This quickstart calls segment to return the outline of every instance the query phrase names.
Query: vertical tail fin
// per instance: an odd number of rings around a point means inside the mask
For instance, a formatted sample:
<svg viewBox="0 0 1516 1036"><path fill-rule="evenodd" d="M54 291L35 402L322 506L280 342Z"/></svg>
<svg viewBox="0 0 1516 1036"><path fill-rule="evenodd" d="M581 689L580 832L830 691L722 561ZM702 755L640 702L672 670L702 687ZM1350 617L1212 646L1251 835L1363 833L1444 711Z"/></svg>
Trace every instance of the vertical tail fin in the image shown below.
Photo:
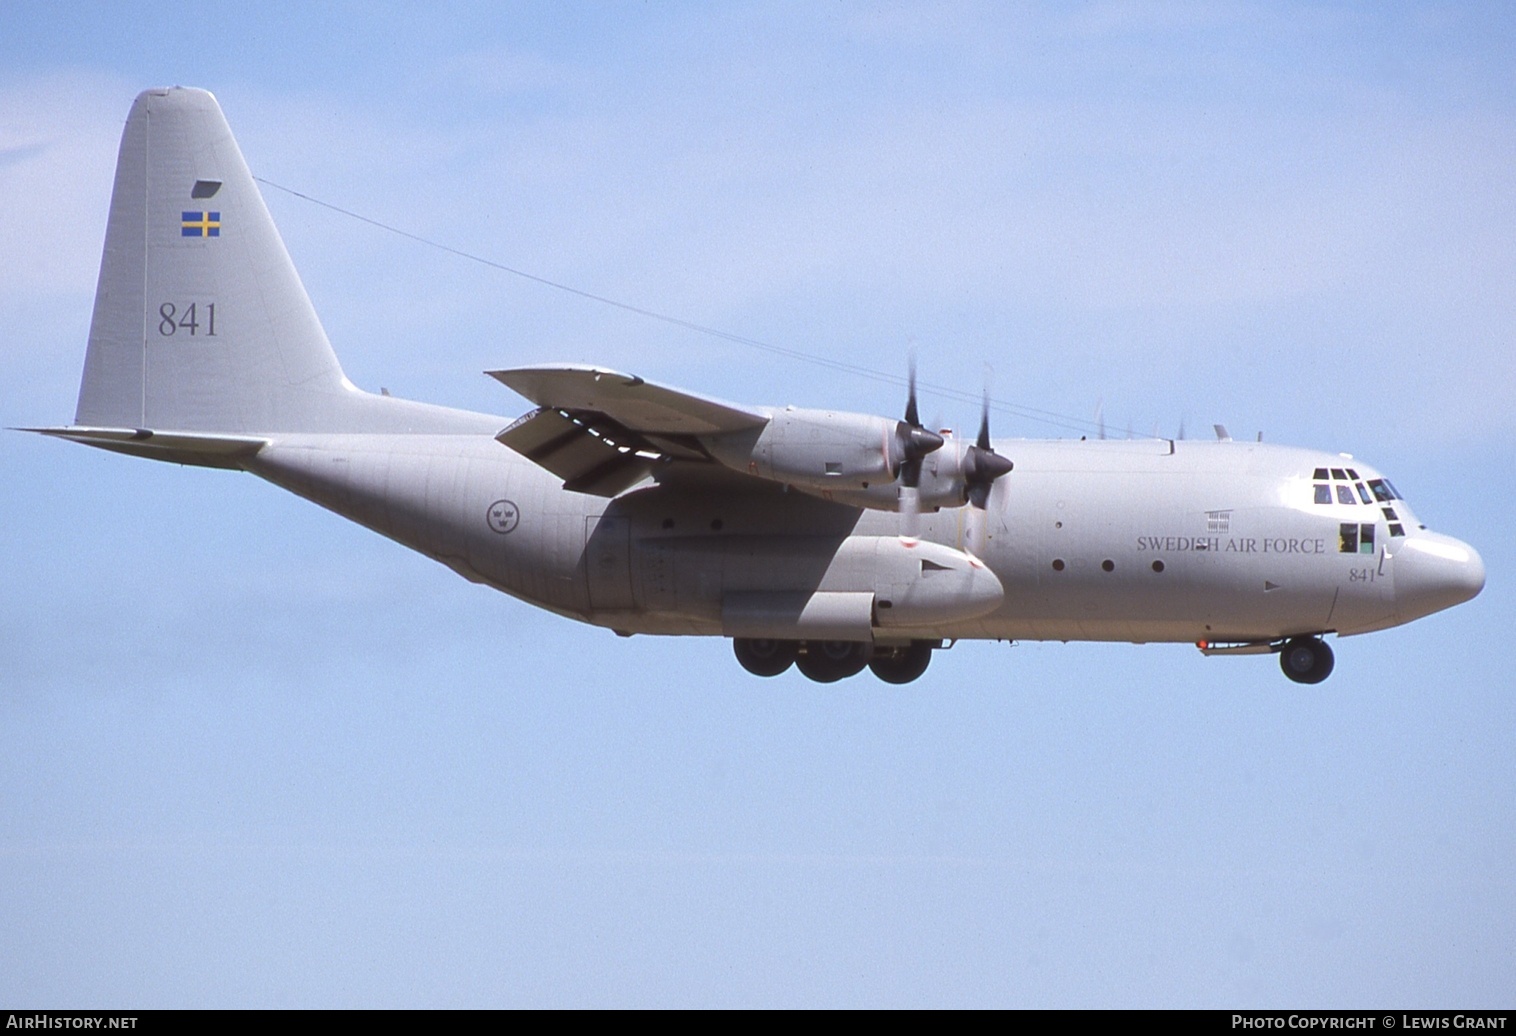
<svg viewBox="0 0 1516 1036"><path fill-rule="evenodd" d="M363 398L346 380L248 168L214 97L204 90L176 88L143 91L132 106L122 138L76 420L77 425L224 433L331 430L332 422Z"/></svg>

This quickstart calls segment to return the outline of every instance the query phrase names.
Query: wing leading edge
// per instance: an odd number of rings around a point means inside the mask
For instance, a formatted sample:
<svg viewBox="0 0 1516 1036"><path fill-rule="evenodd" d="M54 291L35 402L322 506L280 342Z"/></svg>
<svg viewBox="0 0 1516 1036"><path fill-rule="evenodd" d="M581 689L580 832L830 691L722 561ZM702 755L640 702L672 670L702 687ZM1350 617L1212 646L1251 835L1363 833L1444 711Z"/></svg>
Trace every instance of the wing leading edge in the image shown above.
<svg viewBox="0 0 1516 1036"><path fill-rule="evenodd" d="M586 365L565 364L491 371L487 373L541 407L566 411L603 414L630 431L659 435L711 435L761 428L771 419L766 412L690 393L624 373Z"/></svg>
<svg viewBox="0 0 1516 1036"><path fill-rule="evenodd" d="M762 429L771 419L767 413L660 385L629 374L591 366L569 364L492 371L488 374L538 405L538 409L517 420L495 438L565 481L565 490L612 497L649 475L656 465L677 460L707 462L712 459L697 437Z"/></svg>

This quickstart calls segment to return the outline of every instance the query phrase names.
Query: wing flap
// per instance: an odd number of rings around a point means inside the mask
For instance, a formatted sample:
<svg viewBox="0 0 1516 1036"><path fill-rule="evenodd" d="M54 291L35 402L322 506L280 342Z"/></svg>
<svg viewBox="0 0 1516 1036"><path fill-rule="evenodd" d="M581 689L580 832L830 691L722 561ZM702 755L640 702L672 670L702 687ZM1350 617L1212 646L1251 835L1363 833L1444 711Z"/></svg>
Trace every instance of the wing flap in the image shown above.
<svg viewBox="0 0 1516 1036"><path fill-rule="evenodd" d="M541 408L520 418L496 436L497 440L564 480L564 489L611 498L646 476L660 457L641 437L605 419L586 415L573 415L557 409Z"/></svg>

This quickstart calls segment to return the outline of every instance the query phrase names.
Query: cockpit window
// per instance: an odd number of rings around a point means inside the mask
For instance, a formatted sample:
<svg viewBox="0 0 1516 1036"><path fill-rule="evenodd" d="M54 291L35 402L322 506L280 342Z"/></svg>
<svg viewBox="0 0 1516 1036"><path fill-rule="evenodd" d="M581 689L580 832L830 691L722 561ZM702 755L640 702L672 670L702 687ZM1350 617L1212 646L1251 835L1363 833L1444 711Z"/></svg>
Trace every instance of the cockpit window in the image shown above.
<svg viewBox="0 0 1516 1036"><path fill-rule="evenodd" d="M1339 528L1339 552L1347 554L1366 554L1371 555L1375 553L1375 526L1371 523L1340 523Z"/></svg>
<svg viewBox="0 0 1516 1036"><path fill-rule="evenodd" d="M1386 478L1376 478L1360 481L1356 469L1316 468L1313 473L1313 501L1319 505L1330 505L1334 502L1344 505L1362 504L1367 505L1390 503L1403 498L1394 485Z"/></svg>
<svg viewBox="0 0 1516 1036"><path fill-rule="evenodd" d="M1339 553L1356 554L1358 550L1358 535L1359 527L1357 523L1341 523L1339 529Z"/></svg>

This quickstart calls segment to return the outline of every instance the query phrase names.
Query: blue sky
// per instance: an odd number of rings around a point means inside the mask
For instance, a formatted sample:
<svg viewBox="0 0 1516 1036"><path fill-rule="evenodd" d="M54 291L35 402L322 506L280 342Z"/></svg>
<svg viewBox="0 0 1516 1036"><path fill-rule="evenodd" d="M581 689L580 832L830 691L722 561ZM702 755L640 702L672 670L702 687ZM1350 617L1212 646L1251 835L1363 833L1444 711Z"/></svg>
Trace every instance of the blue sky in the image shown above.
<svg viewBox="0 0 1516 1036"><path fill-rule="evenodd" d="M991 367L1000 435L1079 435L1100 409L1111 433L1209 429L1352 452L1390 473L1426 522L1481 549L1490 585L1477 601L1402 629L1339 642L1337 673L1315 690L1288 685L1270 659L1205 659L1186 646L959 644L910 688L746 678L723 641L617 639L497 595L248 476L158 465L13 433L0 434L0 731L0 1003L36 1005L1509 1005L1516 940L1516 706L1501 644L1516 616L1509 590L1516 318L1516 25L1504 5L1233 4L163 5L9 5L0 16L0 424L55 425L72 417L120 125L140 88L180 82L216 92L256 175L497 262L731 333L879 372L856 378L593 303L386 234L272 189L267 198L349 376L364 387L510 415L524 406L480 371L540 360L593 361L730 399L896 413L911 350L926 383L974 396ZM966 426L974 404L927 390L923 411Z"/></svg>

